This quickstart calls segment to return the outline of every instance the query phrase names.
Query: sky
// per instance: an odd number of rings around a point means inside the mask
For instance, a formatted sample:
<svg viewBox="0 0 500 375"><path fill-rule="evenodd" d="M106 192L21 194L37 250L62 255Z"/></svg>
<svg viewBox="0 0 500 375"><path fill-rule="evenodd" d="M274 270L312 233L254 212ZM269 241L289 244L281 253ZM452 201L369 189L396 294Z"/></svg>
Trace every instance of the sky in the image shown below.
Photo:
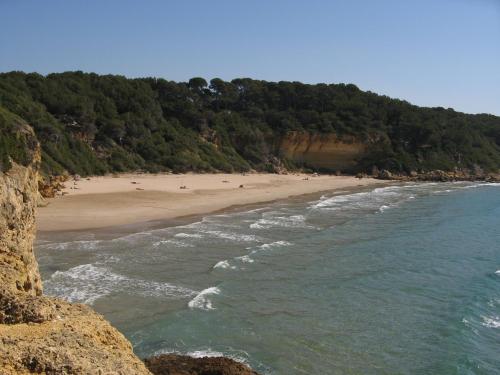
<svg viewBox="0 0 500 375"><path fill-rule="evenodd" d="M73 70L138 77L153 76L183 82L194 76L229 80L244 77L274 81L288 80L309 83L353 83L362 89L406 100L418 105L450 107L463 112L500 114L500 0L206 0L0 0L0 72L19 70L44 74Z"/></svg>

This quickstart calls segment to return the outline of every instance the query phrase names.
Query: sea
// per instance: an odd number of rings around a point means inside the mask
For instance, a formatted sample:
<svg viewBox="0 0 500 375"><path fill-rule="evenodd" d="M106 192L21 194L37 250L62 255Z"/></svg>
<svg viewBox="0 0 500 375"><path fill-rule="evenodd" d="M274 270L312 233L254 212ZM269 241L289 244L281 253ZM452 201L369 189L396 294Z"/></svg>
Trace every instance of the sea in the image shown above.
<svg viewBox="0 0 500 375"><path fill-rule="evenodd" d="M164 223L151 228L108 235L92 231L41 235L35 244L46 293L69 301L88 304L102 314L132 342L135 352L142 358L164 353L179 353L199 357L224 355L249 365L262 374L500 374L500 184L458 183L407 183L325 193L232 210L190 220L175 225Z"/></svg>

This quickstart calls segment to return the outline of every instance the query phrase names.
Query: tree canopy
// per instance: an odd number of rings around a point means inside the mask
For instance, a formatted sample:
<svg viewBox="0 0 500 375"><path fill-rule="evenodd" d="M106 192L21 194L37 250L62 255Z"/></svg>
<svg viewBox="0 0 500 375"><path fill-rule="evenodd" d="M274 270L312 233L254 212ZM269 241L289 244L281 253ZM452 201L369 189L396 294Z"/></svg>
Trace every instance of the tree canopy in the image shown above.
<svg viewBox="0 0 500 375"><path fill-rule="evenodd" d="M18 139L12 136L11 128L18 118L32 125L42 146L42 167L47 174L56 174L65 171L85 175L136 170L159 171L222 171L273 170L274 160L280 160L290 168L297 167L292 161L284 159L279 150L280 140L290 131L317 133L335 133L339 138L352 137L367 144L368 153L351 172L368 171L374 166L397 172L424 170L480 167L486 170L497 171L500 167L500 118L490 115L468 115L450 109L417 107L407 102L363 91L351 84L322 84L310 85L297 82L269 82L242 78L228 82L216 77L209 82L200 77L191 78L187 83L155 78L128 79L121 76L76 72L69 72L44 76L35 73L12 72L0 74L0 154L5 165L8 155L15 157Z"/></svg>

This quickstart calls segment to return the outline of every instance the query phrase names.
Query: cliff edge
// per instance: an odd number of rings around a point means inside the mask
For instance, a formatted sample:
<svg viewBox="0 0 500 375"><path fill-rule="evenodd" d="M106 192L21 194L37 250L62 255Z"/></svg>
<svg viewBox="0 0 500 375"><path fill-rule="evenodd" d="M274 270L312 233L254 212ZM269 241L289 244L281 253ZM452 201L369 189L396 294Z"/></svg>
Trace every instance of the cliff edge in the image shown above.
<svg viewBox="0 0 500 375"><path fill-rule="evenodd" d="M41 279L33 248L35 233L35 214L38 198L38 173L41 155L40 148L32 129L16 119L14 127L0 122L0 141L7 140L21 151L14 158L4 150L0 165L0 375L21 374L42 374L59 375L74 374L125 375L160 374L183 375L189 374L236 375L256 374L247 367L225 358L210 359L204 358L197 359L173 355L156 357L148 360L149 371L141 360L134 355L131 344L101 316L85 305L73 304L54 298L43 296Z"/></svg>
<svg viewBox="0 0 500 375"><path fill-rule="evenodd" d="M32 130L28 125L18 125L15 130L17 136L21 134L27 141L29 159L22 165L11 159L8 170L0 171L0 371L2 375L39 373L46 374L151 374L133 353L130 343L112 326L87 306L69 303L42 295L42 284L33 250L33 243L35 235L35 213L38 196L37 185L40 160L40 149Z"/></svg>

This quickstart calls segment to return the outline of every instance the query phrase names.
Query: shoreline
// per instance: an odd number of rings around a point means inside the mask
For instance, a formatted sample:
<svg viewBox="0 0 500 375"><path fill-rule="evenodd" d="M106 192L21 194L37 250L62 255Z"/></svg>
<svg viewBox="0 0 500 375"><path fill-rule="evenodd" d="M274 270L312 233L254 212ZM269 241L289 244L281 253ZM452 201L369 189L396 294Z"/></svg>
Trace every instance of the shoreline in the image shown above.
<svg viewBox="0 0 500 375"><path fill-rule="evenodd" d="M43 231L37 230L37 239L45 240L49 240L65 241L69 239L87 239L90 232L94 240L106 240L116 238L121 236L153 230L188 225L203 220L204 217L215 215L229 214L264 208L268 205L278 202L289 201L295 201L299 202L319 199L323 194L348 194L366 191L367 188L374 185L366 185L364 186L355 186L343 188L325 190L309 193L295 195L284 198L245 204L236 204L212 211L196 213L177 217L142 221L119 225L106 226L104 227L63 230ZM394 185L385 180L385 184L380 184L376 186L387 186Z"/></svg>
<svg viewBox="0 0 500 375"><path fill-rule="evenodd" d="M385 181L369 178L358 179L352 176L338 176L299 174L281 175L260 173L243 175L237 174L195 174L173 175L125 174L117 176L92 177L78 181L67 181L63 196L47 199L47 206L38 208L38 234L43 236L58 233L94 231L103 232L115 231L118 233L129 232L138 228L148 229L160 226L181 224L203 215L232 210L238 210L244 207L263 204L279 200L344 189L363 188L376 185L386 185L395 181Z"/></svg>

